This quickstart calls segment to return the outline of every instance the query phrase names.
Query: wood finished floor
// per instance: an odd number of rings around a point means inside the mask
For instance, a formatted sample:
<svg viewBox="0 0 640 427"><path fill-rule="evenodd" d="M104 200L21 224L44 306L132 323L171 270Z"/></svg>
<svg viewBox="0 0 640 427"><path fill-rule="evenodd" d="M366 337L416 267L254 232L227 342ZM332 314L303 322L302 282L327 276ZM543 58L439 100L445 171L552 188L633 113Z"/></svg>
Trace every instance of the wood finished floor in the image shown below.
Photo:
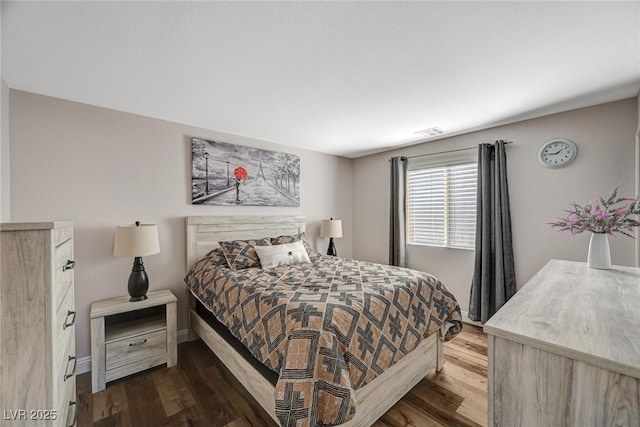
<svg viewBox="0 0 640 427"><path fill-rule="evenodd" d="M218 427L276 426L271 419L226 369L201 340L178 345L178 365L170 368L159 367L109 383L104 391L92 395L90 372L77 377L78 398L78 427L132 426L195 426ZM445 346L445 366L440 373L431 373L375 423L374 427L484 426L487 422L487 338L480 328L465 324L463 332Z"/></svg>

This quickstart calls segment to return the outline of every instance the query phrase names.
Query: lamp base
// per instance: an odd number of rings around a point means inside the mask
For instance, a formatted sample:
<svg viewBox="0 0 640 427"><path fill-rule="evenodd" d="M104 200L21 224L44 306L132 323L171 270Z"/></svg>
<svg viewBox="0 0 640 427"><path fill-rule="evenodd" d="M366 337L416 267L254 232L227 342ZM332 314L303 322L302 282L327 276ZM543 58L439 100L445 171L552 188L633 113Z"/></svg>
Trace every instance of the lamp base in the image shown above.
<svg viewBox="0 0 640 427"><path fill-rule="evenodd" d="M329 241L329 246L327 251L327 255L336 256L337 256L337 253L336 248L334 243L334 239L331 237Z"/></svg>
<svg viewBox="0 0 640 427"><path fill-rule="evenodd" d="M128 291L131 298L129 301L133 302L146 300L147 298L146 294L148 290L148 277L144 268L144 265L141 257L135 257L132 270L128 282Z"/></svg>

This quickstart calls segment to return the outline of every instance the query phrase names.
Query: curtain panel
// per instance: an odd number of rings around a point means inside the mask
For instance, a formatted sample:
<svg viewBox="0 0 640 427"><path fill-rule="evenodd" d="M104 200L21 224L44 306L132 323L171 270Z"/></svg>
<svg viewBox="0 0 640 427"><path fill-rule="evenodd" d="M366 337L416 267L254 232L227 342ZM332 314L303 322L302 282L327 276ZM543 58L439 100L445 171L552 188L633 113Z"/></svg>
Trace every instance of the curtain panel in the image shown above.
<svg viewBox="0 0 640 427"><path fill-rule="evenodd" d="M391 157L390 162L390 208L389 265L405 267L407 263L406 256L406 189L407 161L407 157Z"/></svg>
<svg viewBox="0 0 640 427"><path fill-rule="evenodd" d="M477 208L474 275L472 280L469 311L468 315L470 319L484 323L516 292L516 285L508 188L505 143L500 141L493 144L480 144L478 152Z"/></svg>

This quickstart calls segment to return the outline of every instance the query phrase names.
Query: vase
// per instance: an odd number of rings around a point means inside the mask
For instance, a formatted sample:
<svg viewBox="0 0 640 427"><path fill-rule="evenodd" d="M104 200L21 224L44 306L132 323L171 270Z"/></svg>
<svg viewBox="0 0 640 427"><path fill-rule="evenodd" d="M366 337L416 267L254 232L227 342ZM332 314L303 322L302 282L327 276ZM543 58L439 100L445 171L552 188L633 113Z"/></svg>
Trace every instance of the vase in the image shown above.
<svg viewBox="0 0 640 427"><path fill-rule="evenodd" d="M588 259L588 267L598 269L611 269L611 261L609 244L608 239L608 235L604 233L592 233L589 244Z"/></svg>

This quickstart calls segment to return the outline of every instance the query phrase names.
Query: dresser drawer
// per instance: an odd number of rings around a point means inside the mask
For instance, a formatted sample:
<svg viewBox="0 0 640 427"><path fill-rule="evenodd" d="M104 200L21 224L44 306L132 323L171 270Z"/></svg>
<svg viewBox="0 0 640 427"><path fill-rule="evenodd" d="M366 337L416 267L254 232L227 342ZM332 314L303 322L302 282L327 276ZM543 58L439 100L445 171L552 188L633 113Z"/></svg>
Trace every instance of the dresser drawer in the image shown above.
<svg viewBox="0 0 640 427"><path fill-rule="evenodd" d="M64 394L63 392L67 389L69 384L75 384L75 374L77 366L77 361L75 349L75 337L71 336L64 350L63 355L60 359L57 365L56 377L57 377L56 389L58 393L59 398Z"/></svg>
<svg viewBox="0 0 640 427"><path fill-rule="evenodd" d="M111 342L106 344L106 370L117 368L121 366L155 356L165 354L167 350L166 346L167 340L166 328L153 332L139 335Z"/></svg>
<svg viewBox="0 0 640 427"><path fill-rule="evenodd" d="M53 229L53 237L54 245L57 246L66 241L72 239L73 233L73 227L61 227Z"/></svg>
<svg viewBox="0 0 640 427"><path fill-rule="evenodd" d="M76 392L75 383L69 389L69 393L65 397L65 399L61 399L60 403L58 407L58 417L57 421L55 425L59 427L72 427L76 426L77 422L78 406L77 408Z"/></svg>
<svg viewBox="0 0 640 427"><path fill-rule="evenodd" d="M53 300L56 301L56 312L59 308L66 291L73 282L74 277L73 270L75 266L75 261L73 261L73 240L69 239L55 247L54 262L54 281Z"/></svg>
<svg viewBox="0 0 640 427"><path fill-rule="evenodd" d="M66 349L69 345L69 341L74 337L75 331L76 312L74 306L74 289L73 286L68 289L56 314L55 321L52 332L53 340L53 354L54 366L58 366L59 362L67 353ZM71 353L75 353L74 349Z"/></svg>
<svg viewBox="0 0 640 427"><path fill-rule="evenodd" d="M70 409L70 402L76 402L75 388L76 384L76 378L75 374L77 366L77 360L75 352L75 338L72 333L71 335L58 366L56 388L56 409L59 417L57 425L64 426L71 425L70 423L76 415L72 414L72 418L67 416ZM71 408L73 412L77 408ZM69 418L69 423L67 423L67 418Z"/></svg>
<svg viewBox="0 0 640 427"><path fill-rule="evenodd" d="M75 302L74 287L70 287L64 295L58 308L56 314L54 329L55 336L59 337L68 333L75 325L76 319Z"/></svg>

